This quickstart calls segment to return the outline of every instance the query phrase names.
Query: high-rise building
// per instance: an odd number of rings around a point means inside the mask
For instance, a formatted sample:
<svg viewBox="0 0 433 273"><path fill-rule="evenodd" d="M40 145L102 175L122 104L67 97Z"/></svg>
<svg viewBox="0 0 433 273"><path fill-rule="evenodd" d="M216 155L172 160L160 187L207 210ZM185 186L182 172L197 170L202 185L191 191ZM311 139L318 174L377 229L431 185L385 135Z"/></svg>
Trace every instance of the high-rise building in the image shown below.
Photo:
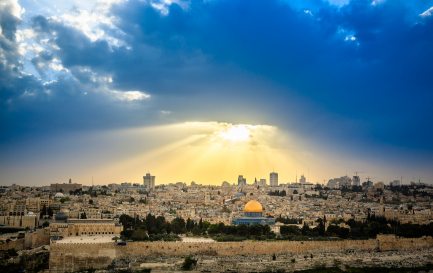
<svg viewBox="0 0 433 273"><path fill-rule="evenodd" d="M239 175L238 178L238 186L245 186L247 184L246 180L247 179L242 176L244 175Z"/></svg>
<svg viewBox="0 0 433 273"><path fill-rule="evenodd" d="M147 174L144 177L143 175L143 179L144 187L147 189L154 189L155 185L155 176L153 176L149 173L145 173Z"/></svg>
<svg viewBox="0 0 433 273"><path fill-rule="evenodd" d="M278 173L274 172L271 172L270 175L270 186L273 187L279 186L278 185Z"/></svg>
<svg viewBox="0 0 433 273"><path fill-rule="evenodd" d="M308 183L307 182L306 179L307 178L303 175L302 174L299 180L299 183L304 184Z"/></svg>
<svg viewBox="0 0 433 273"><path fill-rule="evenodd" d="M361 185L360 181L360 177L358 175L354 175L356 176L353 176L352 183L353 186L359 186Z"/></svg>
<svg viewBox="0 0 433 273"><path fill-rule="evenodd" d="M334 189L350 188L350 187L353 183L351 178L347 176L342 176L342 177L330 179L327 184L327 187Z"/></svg>
<svg viewBox="0 0 433 273"><path fill-rule="evenodd" d="M401 183L400 184L400 180L394 180L390 182L390 186L395 187L399 187Z"/></svg>

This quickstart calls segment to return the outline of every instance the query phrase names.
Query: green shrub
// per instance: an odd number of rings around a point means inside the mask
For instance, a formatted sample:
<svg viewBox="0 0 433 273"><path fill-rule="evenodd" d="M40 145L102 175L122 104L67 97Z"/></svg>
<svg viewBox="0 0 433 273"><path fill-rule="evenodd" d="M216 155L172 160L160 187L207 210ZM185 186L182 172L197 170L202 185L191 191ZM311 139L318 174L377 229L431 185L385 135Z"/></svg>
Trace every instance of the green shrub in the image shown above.
<svg viewBox="0 0 433 273"><path fill-rule="evenodd" d="M182 265L182 270L192 270L197 264L197 260L192 258L191 256L187 256L184 261Z"/></svg>

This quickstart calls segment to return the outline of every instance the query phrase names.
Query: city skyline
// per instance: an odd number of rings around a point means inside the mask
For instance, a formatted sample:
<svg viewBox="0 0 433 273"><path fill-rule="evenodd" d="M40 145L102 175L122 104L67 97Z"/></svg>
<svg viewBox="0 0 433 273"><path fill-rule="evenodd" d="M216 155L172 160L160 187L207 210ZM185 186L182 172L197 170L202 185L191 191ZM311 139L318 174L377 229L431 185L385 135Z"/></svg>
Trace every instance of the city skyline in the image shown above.
<svg viewBox="0 0 433 273"><path fill-rule="evenodd" d="M131 273L156 272L304 272L432 272L433 224L433 1L379 0L0 0L0 261L2 273L66 273L89 272Z"/></svg>
<svg viewBox="0 0 433 273"><path fill-rule="evenodd" d="M266 178L269 184L269 173L275 171L279 173L280 181L284 183L293 182L302 175L306 176L309 182L326 184L329 179L346 175L350 177L358 173L363 178L369 177L374 181L382 181L386 183L402 177L405 182L418 181L429 183L430 181L423 176L416 173L409 175L400 168L394 169L381 162L376 162L375 166L367 162L357 161L349 162L325 155L331 153L293 136L287 137L276 127L265 125L235 125L226 123L206 122L190 122L184 123L144 128L136 128L119 131L107 131L103 133L65 135L59 140L48 139L36 146L32 142L18 150L14 149L15 153L25 152L30 162L29 173L20 171L24 164L19 165L7 163L1 167L7 167L7 171L1 174L3 179L7 174L21 179L1 184L44 185L52 183L64 182L71 177L76 181L85 185L130 182L139 183L146 171L158 175L157 184L194 181L201 184L220 185L222 181L234 182L239 174L243 174L250 182L256 178ZM50 173L39 172L48 164ZM48 156L49 160L39 157L39 153ZM139 143L141 139L146 139L145 143ZM79 170L85 174L78 175ZM77 150L70 151L71 147ZM185 162L190 163L184 167ZM298 144L289 143L294 141Z"/></svg>
<svg viewBox="0 0 433 273"><path fill-rule="evenodd" d="M279 182L291 182L303 173L311 182L326 183L329 179L359 173L361 177L387 183L396 179L433 183L433 85L430 74L433 57L433 1L368 0L264 1L218 0L214 1L152 0L61 1L5 0L0 6L0 185L44 185L72 180L88 185L139 181L147 171L157 176L157 184L181 181L217 185L226 180L234 182L240 173L250 181L267 177L274 169L279 175Z"/></svg>

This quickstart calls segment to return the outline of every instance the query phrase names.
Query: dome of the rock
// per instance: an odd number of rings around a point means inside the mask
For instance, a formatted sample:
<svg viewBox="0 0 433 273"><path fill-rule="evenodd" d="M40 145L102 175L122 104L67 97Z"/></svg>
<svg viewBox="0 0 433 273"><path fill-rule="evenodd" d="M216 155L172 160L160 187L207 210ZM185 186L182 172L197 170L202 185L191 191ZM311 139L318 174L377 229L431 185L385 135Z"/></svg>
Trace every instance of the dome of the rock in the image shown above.
<svg viewBox="0 0 433 273"><path fill-rule="evenodd" d="M244 208L244 212L251 213L261 213L263 212L263 208L261 204L257 201L256 200L252 200L248 202L247 203Z"/></svg>

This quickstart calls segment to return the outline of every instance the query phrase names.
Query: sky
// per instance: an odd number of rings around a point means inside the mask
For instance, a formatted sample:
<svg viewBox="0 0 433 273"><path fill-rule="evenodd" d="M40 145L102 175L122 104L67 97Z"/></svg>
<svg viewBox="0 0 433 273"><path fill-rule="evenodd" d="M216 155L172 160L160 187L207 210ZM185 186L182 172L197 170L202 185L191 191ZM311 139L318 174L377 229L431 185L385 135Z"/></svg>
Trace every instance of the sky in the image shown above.
<svg viewBox="0 0 433 273"><path fill-rule="evenodd" d="M99 184L141 181L147 171L156 176L156 183L191 182L219 185L222 181L237 182L237 175L244 175L250 183L256 178L268 178L271 171L278 171L280 182L293 182L303 174L312 182L324 183L331 178L358 173L363 181L369 177L374 181L388 182L402 177L405 184L411 181L433 182L433 0L414 1L396 0L116 0L98 1L2 0L0 4L0 184L43 185L71 180L85 184Z"/></svg>

